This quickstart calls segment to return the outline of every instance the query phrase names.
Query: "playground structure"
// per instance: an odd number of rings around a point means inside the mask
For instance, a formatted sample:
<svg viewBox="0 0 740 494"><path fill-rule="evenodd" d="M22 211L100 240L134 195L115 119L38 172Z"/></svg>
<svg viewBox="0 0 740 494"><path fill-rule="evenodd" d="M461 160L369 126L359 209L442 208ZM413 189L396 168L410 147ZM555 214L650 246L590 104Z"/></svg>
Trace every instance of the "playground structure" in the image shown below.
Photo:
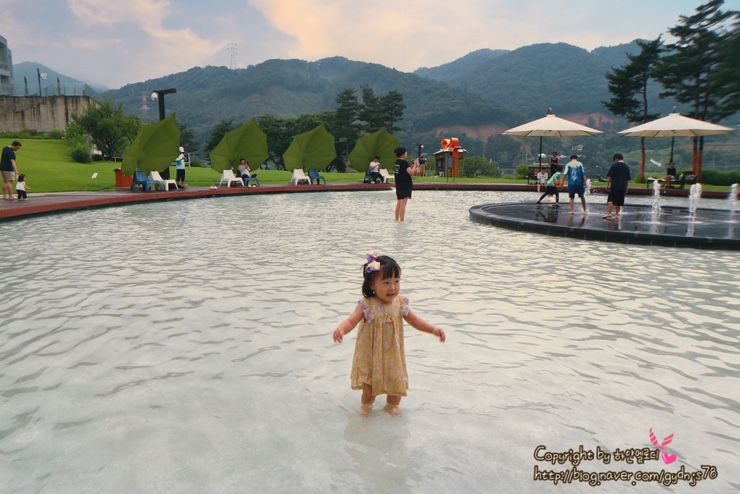
<svg viewBox="0 0 740 494"><path fill-rule="evenodd" d="M468 151L461 147L458 137L447 138L442 139L440 149L434 153L436 161L436 167L437 175L441 177L443 176L447 178L452 177L454 183L454 179L459 176L462 170L464 154Z"/></svg>

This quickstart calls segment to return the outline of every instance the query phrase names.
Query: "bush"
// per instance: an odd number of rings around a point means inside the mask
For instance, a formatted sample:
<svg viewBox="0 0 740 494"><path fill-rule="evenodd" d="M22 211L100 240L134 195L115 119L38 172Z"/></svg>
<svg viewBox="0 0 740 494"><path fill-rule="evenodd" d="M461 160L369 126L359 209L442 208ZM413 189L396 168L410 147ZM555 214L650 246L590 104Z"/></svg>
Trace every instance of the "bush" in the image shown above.
<svg viewBox="0 0 740 494"><path fill-rule="evenodd" d="M723 171L711 169L705 169L702 173L702 182L707 184L716 185L730 185L734 183L740 183L740 171Z"/></svg>
<svg viewBox="0 0 740 494"><path fill-rule="evenodd" d="M71 155L73 160L79 163L89 163L92 161L89 147L85 144L75 146L72 150Z"/></svg>
<svg viewBox="0 0 740 494"><path fill-rule="evenodd" d="M488 177L501 177L501 171L495 163L490 162L483 157L473 157L465 158L463 161L463 176L468 177L477 177L481 176Z"/></svg>
<svg viewBox="0 0 740 494"><path fill-rule="evenodd" d="M51 139L60 140L64 138L64 132L60 130L52 130L47 133L47 138Z"/></svg>
<svg viewBox="0 0 740 494"><path fill-rule="evenodd" d="M522 164L516 167L515 174L516 178L521 179L527 178L527 177L529 173L529 169L528 165L524 164Z"/></svg>

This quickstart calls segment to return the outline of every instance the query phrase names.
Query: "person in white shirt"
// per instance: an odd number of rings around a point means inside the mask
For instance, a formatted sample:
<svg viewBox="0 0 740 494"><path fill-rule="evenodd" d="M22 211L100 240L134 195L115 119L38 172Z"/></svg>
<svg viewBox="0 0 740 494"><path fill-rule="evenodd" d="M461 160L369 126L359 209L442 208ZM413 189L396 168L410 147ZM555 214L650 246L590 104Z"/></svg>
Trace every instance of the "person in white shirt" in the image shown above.
<svg viewBox="0 0 740 494"><path fill-rule="evenodd" d="M383 179L380 173L380 168L381 164L378 156L375 156L373 160L369 164L369 178L371 182L378 182L382 183Z"/></svg>

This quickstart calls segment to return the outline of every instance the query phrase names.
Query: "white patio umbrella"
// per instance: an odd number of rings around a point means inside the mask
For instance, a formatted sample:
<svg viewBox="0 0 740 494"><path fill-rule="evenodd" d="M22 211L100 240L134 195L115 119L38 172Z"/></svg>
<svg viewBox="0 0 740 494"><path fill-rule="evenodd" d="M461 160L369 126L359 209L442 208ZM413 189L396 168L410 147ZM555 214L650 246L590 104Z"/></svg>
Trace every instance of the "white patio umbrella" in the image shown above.
<svg viewBox="0 0 740 494"><path fill-rule="evenodd" d="M542 137L558 137L591 136L601 134L601 131L558 117L549 109L547 115L544 117L505 131L503 135L526 137L531 136L540 136L540 146L538 155L540 156L540 166L541 168L542 144Z"/></svg>
<svg viewBox="0 0 740 494"><path fill-rule="evenodd" d="M674 142L674 137L699 137L717 135L724 135L732 132L732 128L684 116L675 111L667 116L624 130L618 132L618 135L634 137L672 137L671 146L670 162L673 162Z"/></svg>

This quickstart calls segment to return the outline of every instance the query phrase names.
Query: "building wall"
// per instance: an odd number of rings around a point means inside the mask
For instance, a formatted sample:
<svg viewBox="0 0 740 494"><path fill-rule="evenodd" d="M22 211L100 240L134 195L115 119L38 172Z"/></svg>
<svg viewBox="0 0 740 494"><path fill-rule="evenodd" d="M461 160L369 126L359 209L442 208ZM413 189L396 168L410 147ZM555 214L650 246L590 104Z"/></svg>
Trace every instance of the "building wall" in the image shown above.
<svg viewBox="0 0 740 494"><path fill-rule="evenodd" d="M14 85L13 74L12 51L8 48L6 39L0 35L0 95L12 95Z"/></svg>
<svg viewBox="0 0 740 494"><path fill-rule="evenodd" d="M54 130L65 130L74 116L84 114L95 102L90 96L58 96L44 97L32 96L26 97L0 96L0 132L17 132L25 130L32 130L40 132L48 132Z"/></svg>

